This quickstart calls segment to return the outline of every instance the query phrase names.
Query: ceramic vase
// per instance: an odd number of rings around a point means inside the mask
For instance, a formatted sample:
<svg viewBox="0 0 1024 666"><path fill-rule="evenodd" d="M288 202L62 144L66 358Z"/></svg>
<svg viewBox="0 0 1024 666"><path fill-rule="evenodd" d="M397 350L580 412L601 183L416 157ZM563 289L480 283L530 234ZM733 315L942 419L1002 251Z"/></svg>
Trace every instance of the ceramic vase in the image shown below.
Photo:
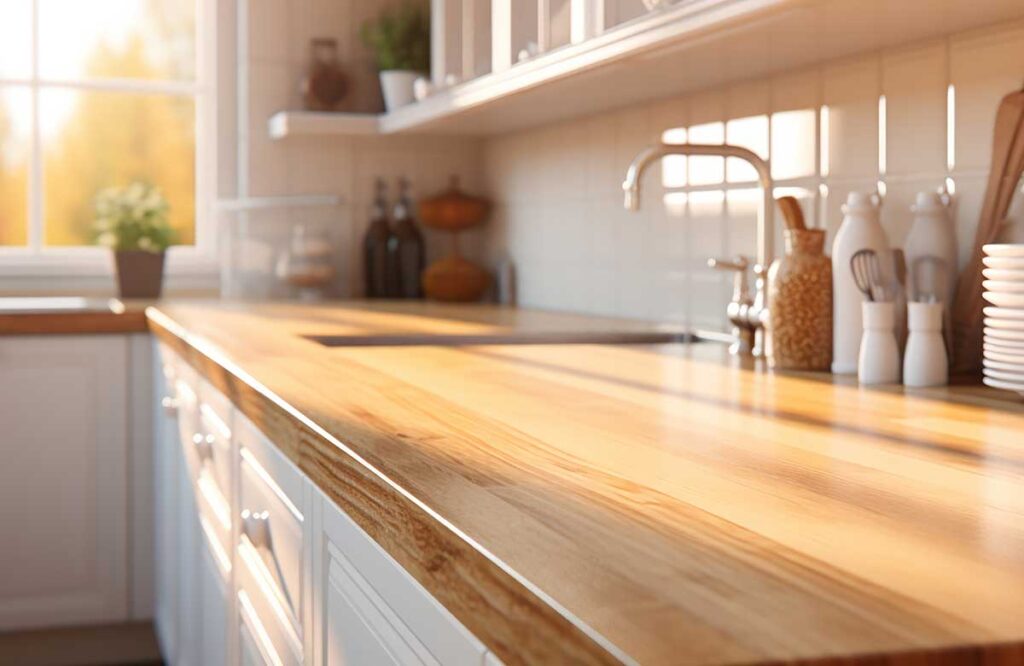
<svg viewBox="0 0 1024 666"><path fill-rule="evenodd" d="M403 70L384 70L379 73L382 92L387 111L392 111L415 102L414 89L414 82L422 75L418 72Z"/></svg>

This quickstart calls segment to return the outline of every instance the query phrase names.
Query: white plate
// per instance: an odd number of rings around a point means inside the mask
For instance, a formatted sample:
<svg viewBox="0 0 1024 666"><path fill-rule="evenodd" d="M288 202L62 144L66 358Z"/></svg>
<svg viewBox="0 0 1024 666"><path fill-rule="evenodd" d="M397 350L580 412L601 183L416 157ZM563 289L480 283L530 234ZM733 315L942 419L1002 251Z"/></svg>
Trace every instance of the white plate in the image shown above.
<svg viewBox="0 0 1024 666"><path fill-rule="evenodd" d="M992 306L986 306L983 310L984 315L997 318L1019 320L1024 321L1024 309L1001 308Z"/></svg>
<svg viewBox="0 0 1024 666"><path fill-rule="evenodd" d="M986 267L998 269L1019 270L1024 270L1024 258L1000 257L989 257L987 256L982 258L982 262Z"/></svg>
<svg viewBox="0 0 1024 666"><path fill-rule="evenodd" d="M986 268L982 270L984 278L989 280L1006 281L1011 281L1024 282L1024 269L1017 270L992 268Z"/></svg>
<svg viewBox="0 0 1024 666"><path fill-rule="evenodd" d="M984 280L982 285L984 289L991 292L1008 293L1024 293L1024 282Z"/></svg>
<svg viewBox="0 0 1024 666"><path fill-rule="evenodd" d="M984 317L984 325L989 328L1016 331L1024 331L1024 321L1018 320L993 318L991 317Z"/></svg>
<svg viewBox="0 0 1024 666"><path fill-rule="evenodd" d="M1016 373L1022 375L1021 379L1024 380L1024 357L1022 357L1022 361L1019 363L1013 363L993 360L987 358L982 361L985 368L1000 371Z"/></svg>
<svg viewBox="0 0 1024 666"><path fill-rule="evenodd" d="M990 349L986 349L983 353L985 359L1007 363L1020 363L1022 356L1019 352L1008 352L994 351Z"/></svg>
<svg viewBox="0 0 1024 666"><path fill-rule="evenodd" d="M1024 293L1000 293L985 291L982 297L989 302L999 307L1018 308L1024 307Z"/></svg>
<svg viewBox="0 0 1024 666"><path fill-rule="evenodd" d="M1017 372L1008 372L986 368L983 376L1009 382L1018 383L1024 390L1024 374Z"/></svg>
<svg viewBox="0 0 1024 666"><path fill-rule="evenodd" d="M985 327L983 330L983 334L992 338L1008 341L1019 342L1024 342L1024 332L1001 329L996 329L989 327Z"/></svg>
<svg viewBox="0 0 1024 666"><path fill-rule="evenodd" d="M1019 258L1024 257L1024 244L988 244L983 246L983 250L984 254L990 257L1010 257Z"/></svg>
<svg viewBox="0 0 1024 666"><path fill-rule="evenodd" d="M1020 383L1008 382L987 377L983 377L983 383L988 386L1001 389L1012 391L1024 396L1024 383Z"/></svg>
<svg viewBox="0 0 1024 666"><path fill-rule="evenodd" d="M983 350L990 350L998 352L1011 353L1017 353L1024 356L1024 343L997 339L985 336L983 344Z"/></svg>

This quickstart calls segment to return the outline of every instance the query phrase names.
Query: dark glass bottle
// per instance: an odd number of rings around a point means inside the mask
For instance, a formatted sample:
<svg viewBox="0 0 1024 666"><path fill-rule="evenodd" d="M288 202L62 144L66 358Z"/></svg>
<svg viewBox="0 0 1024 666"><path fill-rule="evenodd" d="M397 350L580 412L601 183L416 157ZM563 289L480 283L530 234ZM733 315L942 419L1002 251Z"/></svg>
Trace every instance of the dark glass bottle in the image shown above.
<svg viewBox="0 0 1024 666"><path fill-rule="evenodd" d="M397 293L394 295L399 298L422 298L421 276L425 266L425 246L423 237L414 220L411 201L409 197L409 182L404 178L399 181L399 196L393 210L394 228L389 246L391 258L396 270Z"/></svg>
<svg viewBox="0 0 1024 666"><path fill-rule="evenodd" d="M395 271L391 264L390 247L393 237L393 232L387 216L386 185L382 178L376 180L376 192L371 215L371 221L364 237L363 247L365 295L369 298L384 298L393 296L398 289L394 279Z"/></svg>

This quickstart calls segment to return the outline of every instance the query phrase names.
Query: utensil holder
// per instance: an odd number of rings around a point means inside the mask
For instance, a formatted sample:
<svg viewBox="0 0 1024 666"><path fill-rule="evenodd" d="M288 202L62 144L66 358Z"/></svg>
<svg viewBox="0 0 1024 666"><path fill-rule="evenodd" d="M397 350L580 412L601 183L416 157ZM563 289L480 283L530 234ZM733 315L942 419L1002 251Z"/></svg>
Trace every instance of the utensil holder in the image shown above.
<svg viewBox="0 0 1024 666"><path fill-rule="evenodd" d="M945 344L941 333L943 324L943 303L931 303L913 302L908 305L909 336L904 358L903 373L905 385L913 387L941 386L948 383L948 361Z"/></svg>
<svg viewBox="0 0 1024 666"><path fill-rule="evenodd" d="M858 378L860 383L866 385L891 384L900 382L900 357L895 335L895 310L892 301L862 302L863 331L858 358Z"/></svg>

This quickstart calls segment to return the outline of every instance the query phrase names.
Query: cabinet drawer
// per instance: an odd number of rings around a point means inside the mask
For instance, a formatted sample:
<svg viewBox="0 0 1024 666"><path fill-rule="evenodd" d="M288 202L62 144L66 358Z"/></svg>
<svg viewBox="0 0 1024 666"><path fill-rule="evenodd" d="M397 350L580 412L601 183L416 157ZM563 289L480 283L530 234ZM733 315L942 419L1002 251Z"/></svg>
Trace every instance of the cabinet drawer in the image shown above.
<svg viewBox="0 0 1024 666"><path fill-rule="evenodd" d="M273 580L273 575L266 566L261 550L243 536L237 547L236 583L238 588L239 614L265 661L274 664L303 664L303 651L302 634L296 630L288 604Z"/></svg>
<svg viewBox="0 0 1024 666"><path fill-rule="evenodd" d="M321 551L326 557L318 584L324 592L321 602L324 621L323 650L327 664L370 663L472 665L484 665L487 652L486 647L329 499L322 497L323 534L325 543Z"/></svg>
<svg viewBox="0 0 1024 666"><path fill-rule="evenodd" d="M231 510L229 501L220 490L209 469L200 470L198 478L194 482L199 521L205 544L225 581L229 581L232 567L231 556Z"/></svg>
<svg viewBox="0 0 1024 666"><path fill-rule="evenodd" d="M237 414L234 431L239 453L239 507L241 520L238 547L241 585L247 590L251 602L279 652L292 651L300 661L308 614L303 582L306 578L309 545L307 516L305 510L305 481L299 470L271 445L264 435L248 420Z"/></svg>
<svg viewBox="0 0 1024 666"><path fill-rule="evenodd" d="M199 430L204 440L202 444L205 462L210 468L222 494L230 497L231 473L233 465L232 454L231 406L227 398L205 381L200 380L198 388L199 404Z"/></svg>

